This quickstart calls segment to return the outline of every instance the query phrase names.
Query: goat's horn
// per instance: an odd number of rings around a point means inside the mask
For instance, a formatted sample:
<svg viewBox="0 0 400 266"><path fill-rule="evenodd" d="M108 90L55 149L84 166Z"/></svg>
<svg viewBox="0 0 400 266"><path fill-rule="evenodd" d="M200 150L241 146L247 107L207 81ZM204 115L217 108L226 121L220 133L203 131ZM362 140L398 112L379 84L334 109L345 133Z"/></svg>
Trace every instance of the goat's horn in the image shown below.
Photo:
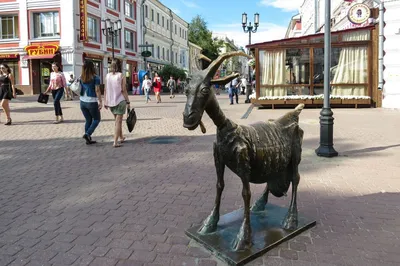
<svg viewBox="0 0 400 266"><path fill-rule="evenodd" d="M225 53L221 55L209 65L209 67L205 70L207 79L208 78L212 78L215 74L222 62L227 59L234 56L244 56L250 58L252 58L251 57L242 51L235 51L231 52Z"/></svg>

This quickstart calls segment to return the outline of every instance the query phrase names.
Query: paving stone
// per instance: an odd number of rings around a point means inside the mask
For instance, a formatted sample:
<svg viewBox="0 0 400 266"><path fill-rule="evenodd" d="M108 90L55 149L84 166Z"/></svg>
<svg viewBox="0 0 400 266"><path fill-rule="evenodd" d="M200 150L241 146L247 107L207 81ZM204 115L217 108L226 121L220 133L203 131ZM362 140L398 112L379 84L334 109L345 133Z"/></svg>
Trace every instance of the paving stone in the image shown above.
<svg viewBox="0 0 400 266"><path fill-rule="evenodd" d="M116 265L118 261L116 259L112 259L100 257L98 257L94 259L89 265L94 266L112 266Z"/></svg>
<svg viewBox="0 0 400 266"><path fill-rule="evenodd" d="M119 248L113 248L109 250L109 251L105 256L110 258L114 258L120 260L124 260L129 258L132 253L132 250Z"/></svg>
<svg viewBox="0 0 400 266"><path fill-rule="evenodd" d="M55 264L56 265L71 265L80 257L73 254L67 253L61 253L54 257L51 262Z"/></svg>

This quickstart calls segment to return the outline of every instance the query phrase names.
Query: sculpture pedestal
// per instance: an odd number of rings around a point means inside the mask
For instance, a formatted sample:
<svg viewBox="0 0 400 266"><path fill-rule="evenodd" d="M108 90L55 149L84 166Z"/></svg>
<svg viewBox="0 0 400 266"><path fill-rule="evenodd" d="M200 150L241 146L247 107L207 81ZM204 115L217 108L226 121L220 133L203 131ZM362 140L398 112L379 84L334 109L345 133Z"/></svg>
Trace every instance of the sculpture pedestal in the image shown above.
<svg viewBox="0 0 400 266"><path fill-rule="evenodd" d="M243 208L222 216L220 218L217 231L212 234L202 235L197 232L200 226L193 227L185 231L188 236L194 239L203 245L217 256L225 261L230 265L242 265L260 256L282 243L309 229L316 225L316 221L311 221L299 215L299 221L297 230L285 230L281 228L281 224L287 212L287 207L283 208L275 205L267 204L265 211L259 212L251 212L251 218L252 238L253 246L249 249L244 251L236 252L232 250L232 244L238 234L243 218Z"/></svg>

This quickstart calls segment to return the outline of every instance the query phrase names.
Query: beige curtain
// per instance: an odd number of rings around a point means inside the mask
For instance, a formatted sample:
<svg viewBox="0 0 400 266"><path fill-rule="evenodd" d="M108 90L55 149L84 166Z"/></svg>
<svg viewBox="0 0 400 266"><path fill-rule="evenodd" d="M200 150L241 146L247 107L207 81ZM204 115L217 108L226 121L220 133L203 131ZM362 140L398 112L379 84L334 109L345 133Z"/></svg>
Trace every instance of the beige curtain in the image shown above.
<svg viewBox="0 0 400 266"><path fill-rule="evenodd" d="M271 51L264 51L264 53L261 53L262 57L261 72L261 85L281 85L285 84L285 75L286 71L285 68L286 56L286 52L283 48L283 50ZM261 91L261 97L266 96L287 96L287 89L283 87L276 87L274 88L267 88Z"/></svg>
<svg viewBox="0 0 400 266"><path fill-rule="evenodd" d="M346 47L341 49L338 65L331 69L334 75L332 83L336 84L367 83L367 69L368 65L367 56L367 47ZM333 86L332 95L347 96L366 96L367 94L366 86ZM343 41L358 41L369 40L370 36L370 31L362 31L360 32L352 32L343 35Z"/></svg>

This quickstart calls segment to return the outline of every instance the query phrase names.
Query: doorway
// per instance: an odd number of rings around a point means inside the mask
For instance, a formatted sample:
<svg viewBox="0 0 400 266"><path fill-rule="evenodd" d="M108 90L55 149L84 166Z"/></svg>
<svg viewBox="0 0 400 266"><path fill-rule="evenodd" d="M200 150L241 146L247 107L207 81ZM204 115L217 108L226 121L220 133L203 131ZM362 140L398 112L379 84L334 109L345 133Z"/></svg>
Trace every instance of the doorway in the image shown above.
<svg viewBox="0 0 400 266"><path fill-rule="evenodd" d="M52 70L52 64L48 61L40 60L40 84L41 92L42 92L46 91L50 83L50 74Z"/></svg>

